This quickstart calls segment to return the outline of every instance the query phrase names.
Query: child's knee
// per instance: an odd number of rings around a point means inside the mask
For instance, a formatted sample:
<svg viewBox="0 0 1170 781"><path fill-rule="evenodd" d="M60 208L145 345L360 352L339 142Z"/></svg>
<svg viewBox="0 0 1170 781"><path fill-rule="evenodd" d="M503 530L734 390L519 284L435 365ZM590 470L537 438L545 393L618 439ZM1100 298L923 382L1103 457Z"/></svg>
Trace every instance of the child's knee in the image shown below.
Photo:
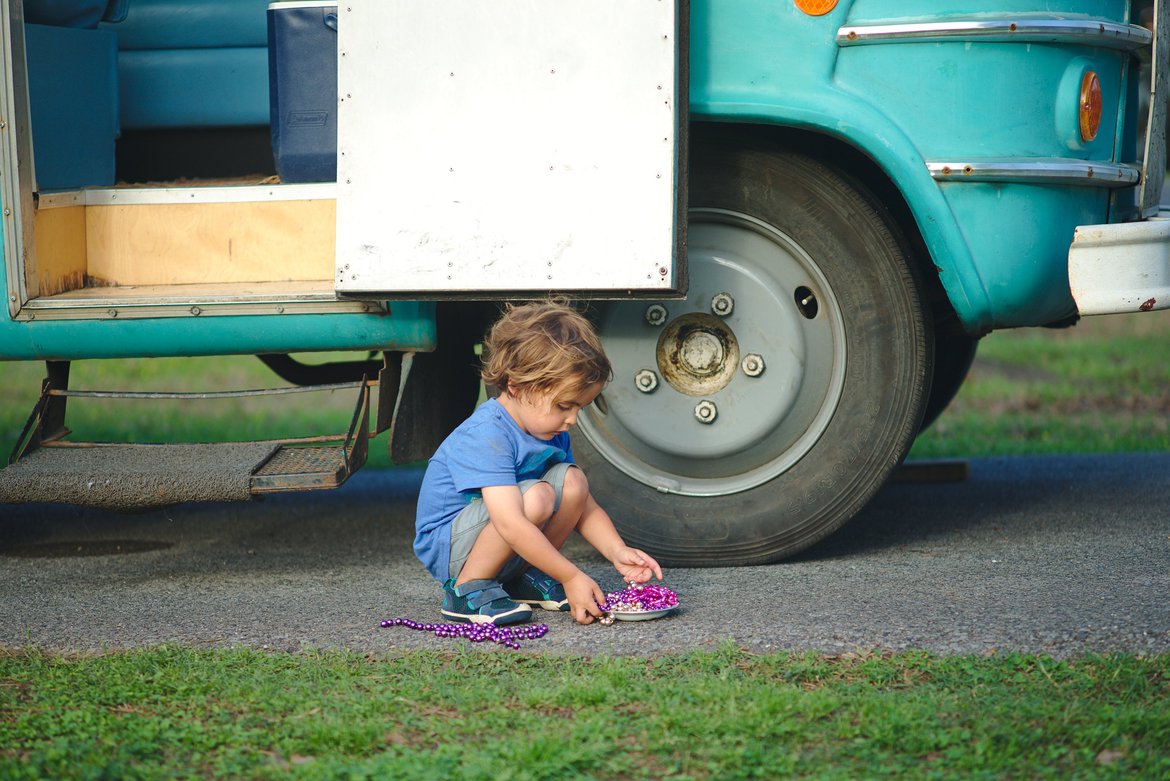
<svg viewBox="0 0 1170 781"><path fill-rule="evenodd" d="M562 489L563 501L576 502L582 501L589 496L589 483L586 475L579 467L573 466L566 471Z"/></svg>
<svg viewBox="0 0 1170 781"><path fill-rule="evenodd" d="M552 485L544 481L533 484L524 494L524 503L525 513L529 520L536 524L543 524L553 513L556 503L556 491Z"/></svg>

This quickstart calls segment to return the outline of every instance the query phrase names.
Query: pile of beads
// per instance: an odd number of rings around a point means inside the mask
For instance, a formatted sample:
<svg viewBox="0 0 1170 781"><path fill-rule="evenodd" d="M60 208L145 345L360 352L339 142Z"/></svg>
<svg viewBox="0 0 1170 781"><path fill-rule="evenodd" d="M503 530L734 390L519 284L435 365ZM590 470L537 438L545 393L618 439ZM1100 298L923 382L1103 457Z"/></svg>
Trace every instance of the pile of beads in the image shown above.
<svg viewBox="0 0 1170 781"><path fill-rule="evenodd" d="M491 641L512 649L520 649L519 640L539 639L547 633L549 626L542 624L515 626L499 626L488 623L479 624L471 623L421 623L405 618L397 618L381 621L380 626L384 628L400 626L419 631L431 632L438 638L464 638L474 643Z"/></svg>
<svg viewBox="0 0 1170 781"><path fill-rule="evenodd" d="M678 606L677 594L667 587L650 584L641 584L630 582L624 590L607 593L605 602L601 607L606 612L643 612L667 610Z"/></svg>

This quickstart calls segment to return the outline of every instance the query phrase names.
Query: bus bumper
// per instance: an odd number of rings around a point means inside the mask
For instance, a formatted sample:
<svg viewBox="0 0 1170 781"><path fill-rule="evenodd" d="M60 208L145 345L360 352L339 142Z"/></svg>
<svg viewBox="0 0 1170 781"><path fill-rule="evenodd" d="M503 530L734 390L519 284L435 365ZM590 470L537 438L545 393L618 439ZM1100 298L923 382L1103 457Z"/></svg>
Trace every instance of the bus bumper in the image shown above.
<svg viewBox="0 0 1170 781"><path fill-rule="evenodd" d="M1068 266L1070 289L1080 315L1090 315L1143 312L1170 308L1170 209L1164 208L1157 216L1143 222L1077 226L1069 249Z"/></svg>

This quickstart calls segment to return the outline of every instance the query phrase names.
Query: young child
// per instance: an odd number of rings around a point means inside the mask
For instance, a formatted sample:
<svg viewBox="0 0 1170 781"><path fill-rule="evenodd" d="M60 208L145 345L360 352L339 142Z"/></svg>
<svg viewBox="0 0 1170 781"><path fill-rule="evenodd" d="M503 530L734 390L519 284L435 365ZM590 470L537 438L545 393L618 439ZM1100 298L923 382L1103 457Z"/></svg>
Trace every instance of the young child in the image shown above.
<svg viewBox="0 0 1170 781"><path fill-rule="evenodd" d="M574 529L611 562L625 582L663 578L659 564L645 552L626 546L608 515L591 496L585 473L574 464L568 431L580 409L593 402L613 372L591 323L571 307L556 301L542 301L509 308L491 329L484 343L483 381L501 390L499 397L485 402L444 441L428 464L418 502L414 548L419 559L443 586L442 614L453 621L504 624L528 621L533 605L552 610L568 610L576 621L587 625L600 615L605 596L598 584L559 552Z"/></svg>

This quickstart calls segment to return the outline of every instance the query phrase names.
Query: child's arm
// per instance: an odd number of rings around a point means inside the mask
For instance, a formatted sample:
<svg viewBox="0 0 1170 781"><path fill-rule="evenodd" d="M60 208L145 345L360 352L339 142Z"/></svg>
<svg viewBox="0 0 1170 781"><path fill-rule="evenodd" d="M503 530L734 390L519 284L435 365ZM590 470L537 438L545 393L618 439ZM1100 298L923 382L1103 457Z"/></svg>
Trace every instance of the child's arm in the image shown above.
<svg viewBox="0 0 1170 781"><path fill-rule="evenodd" d="M613 564L625 582L646 582L653 576L661 581L663 572L655 559L644 552L627 546L616 529L609 514L589 495L582 516L577 526L579 533L595 548Z"/></svg>
<svg viewBox="0 0 1170 781"><path fill-rule="evenodd" d="M581 623L588 623L603 613L598 605L605 602L605 594L596 583L563 555L524 514L522 493L517 486L493 486L482 488L482 494L492 526L499 535L521 558L560 582L565 590L573 618Z"/></svg>

